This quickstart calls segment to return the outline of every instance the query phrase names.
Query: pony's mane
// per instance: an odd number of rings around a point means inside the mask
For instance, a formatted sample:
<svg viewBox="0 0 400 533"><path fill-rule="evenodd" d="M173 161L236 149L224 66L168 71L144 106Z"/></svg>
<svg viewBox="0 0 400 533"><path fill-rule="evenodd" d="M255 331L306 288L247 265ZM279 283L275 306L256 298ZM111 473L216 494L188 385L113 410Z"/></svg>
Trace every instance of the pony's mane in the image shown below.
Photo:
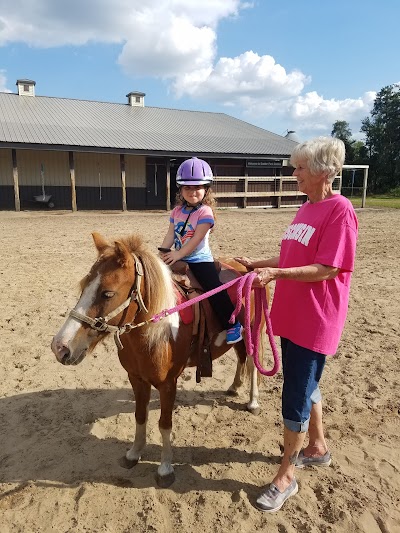
<svg viewBox="0 0 400 533"><path fill-rule="evenodd" d="M130 252L135 254L140 260L144 268L145 288L146 293L144 300L146 306L150 317L163 310L175 307L176 303L176 294L173 288L173 284L169 268L164 263L158 256L149 249L140 236L136 235L132 235L119 240L127 247ZM174 314L164 319L144 328L148 349L152 350L164 341L168 341L171 333L171 328L177 327L179 323L178 315ZM114 247L110 250L114 252Z"/></svg>
<svg viewBox="0 0 400 533"><path fill-rule="evenodd" d="M116 250L115 246L115 242L121 242L127 249L131 253L135 254L141 262L144 270L145 288L144 302L148 311L148 318L165 309L169 309L175 307L176 303L176 297L169 269L158 256L149 249L140 236L136 235L129 236L117 239L113 239L113 243L103 249L97 260L93 265L90 272L80 282L81 293L82 292L94 274L99 264L115 257ZM147 343L150 350L157 346L161 341L168 340L171 332L171 328L175 326L179 323L179 318L175 315L171 315L163 320L143 328L147 339Z"/></svg>
<svg viewBox="0 0 400 533"><path fill-rule="evenodd" d="M142 263L145 273L145 288L146 290L145 303L150 315L157 313L171 305L174 306L174 298L172 301L170 296L175 294L172 288L172 282L169 271L165 265L158 256L149 249L140 236L136 235L132 235L119 240L128 248L128 250L138 256Z"/></svg>

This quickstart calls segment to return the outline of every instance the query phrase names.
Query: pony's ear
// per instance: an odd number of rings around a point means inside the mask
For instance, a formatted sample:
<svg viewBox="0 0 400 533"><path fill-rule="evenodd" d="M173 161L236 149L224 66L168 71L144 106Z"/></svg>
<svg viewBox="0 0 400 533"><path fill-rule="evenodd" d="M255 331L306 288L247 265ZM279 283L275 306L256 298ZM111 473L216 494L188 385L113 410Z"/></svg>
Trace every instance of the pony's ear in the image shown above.
<svg viewBox="0 0 400 533"><path fill-rule="evenodd" d="M109 247L110 245L102 235L96 232L93 232L92 235L94 242L95 245L99 253L99 254L103 253L105 249Z"/></svg>
<svg viewBox="0 0 400 533"><path fill-rule="evenodd" d="M129 265L132 260L132 257L127 247L123 242L119 241L115 241L114 246L115 244L115 253L118 264L122 267L125 267Z"/></svg>

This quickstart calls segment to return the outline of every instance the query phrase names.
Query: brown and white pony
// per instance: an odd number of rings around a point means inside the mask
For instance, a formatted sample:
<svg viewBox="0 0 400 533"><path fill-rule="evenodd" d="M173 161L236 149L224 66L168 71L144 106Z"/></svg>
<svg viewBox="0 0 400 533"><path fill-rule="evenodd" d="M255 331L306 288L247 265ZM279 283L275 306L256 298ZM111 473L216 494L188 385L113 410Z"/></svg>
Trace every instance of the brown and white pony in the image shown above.
<svg viewBox="0 0 400 533"><path fill-rule="evenodd" d="M98 258L87 275L81 282L81 296L75 307L70 313L60 331L54 336L51 347L58 361L64 365L77 365L109 333L115 333L120 362L127 372L134 392L136 405L135 413L136 429L133 445L126 453L125 466L132 467L139 461L146 444L146 427L151 386L159 390L161 410L159 425L162 441L161 463L158 469L157 482L162 487L168 487L175 479L172 463L171 432L172 428L172 413L176 395L177 379L186 366L193 366L192 324L183 324L178 313L172 314L158 322L145 324L140 327L134 326L150 319L153 315L176 305L176 294L169 269L157 255L147 249L139 236L133 236L109 243L100 235L94 232L93 237L98 253ZM247 408L251 413L259 414L257 372L251 357L247 357L245 345L242 341L233 346L238 358L236 374L227 393L236 394L243 383L246 372L250 370L250 397ZM219 357L232 347L225 343L225 332L221 330L211 338L211 350L212 360Z"/></svg>

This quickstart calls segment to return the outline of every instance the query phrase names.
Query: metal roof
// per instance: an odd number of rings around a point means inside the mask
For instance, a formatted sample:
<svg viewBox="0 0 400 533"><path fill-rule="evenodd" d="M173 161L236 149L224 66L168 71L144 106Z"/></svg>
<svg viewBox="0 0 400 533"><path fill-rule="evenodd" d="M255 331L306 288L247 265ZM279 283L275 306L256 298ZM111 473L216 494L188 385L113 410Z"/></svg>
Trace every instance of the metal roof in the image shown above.
<svg viewBox="0 0 400 533"><path fill-rule="evenodd" d="M133 152L137 153L200 154L236 156L289 156L297 143L223 113L192 111L151 107L137 107L126 104L37 96L22 96L12 93L0 93L0 146L17 147L24 145L34 148Z"/></svg>

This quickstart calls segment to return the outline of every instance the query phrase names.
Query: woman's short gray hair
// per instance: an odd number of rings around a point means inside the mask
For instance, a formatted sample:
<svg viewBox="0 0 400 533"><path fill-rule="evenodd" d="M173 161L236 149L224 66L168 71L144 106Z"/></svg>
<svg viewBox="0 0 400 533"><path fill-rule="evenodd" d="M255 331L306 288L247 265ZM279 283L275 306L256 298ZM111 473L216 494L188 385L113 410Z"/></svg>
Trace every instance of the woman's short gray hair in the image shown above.
<svg viewBox="0 0 400 533"><path fill-rule="evenodd" d="M296 146L294 149L290 159L290 164L296 168L298 161L305 160L310 171L314 175L326 174L329 181L333 182L335 176L339 174L344 163L345 157L345 145L340 139L333 137L317 137L317 138L306 141Z"/></svg>

